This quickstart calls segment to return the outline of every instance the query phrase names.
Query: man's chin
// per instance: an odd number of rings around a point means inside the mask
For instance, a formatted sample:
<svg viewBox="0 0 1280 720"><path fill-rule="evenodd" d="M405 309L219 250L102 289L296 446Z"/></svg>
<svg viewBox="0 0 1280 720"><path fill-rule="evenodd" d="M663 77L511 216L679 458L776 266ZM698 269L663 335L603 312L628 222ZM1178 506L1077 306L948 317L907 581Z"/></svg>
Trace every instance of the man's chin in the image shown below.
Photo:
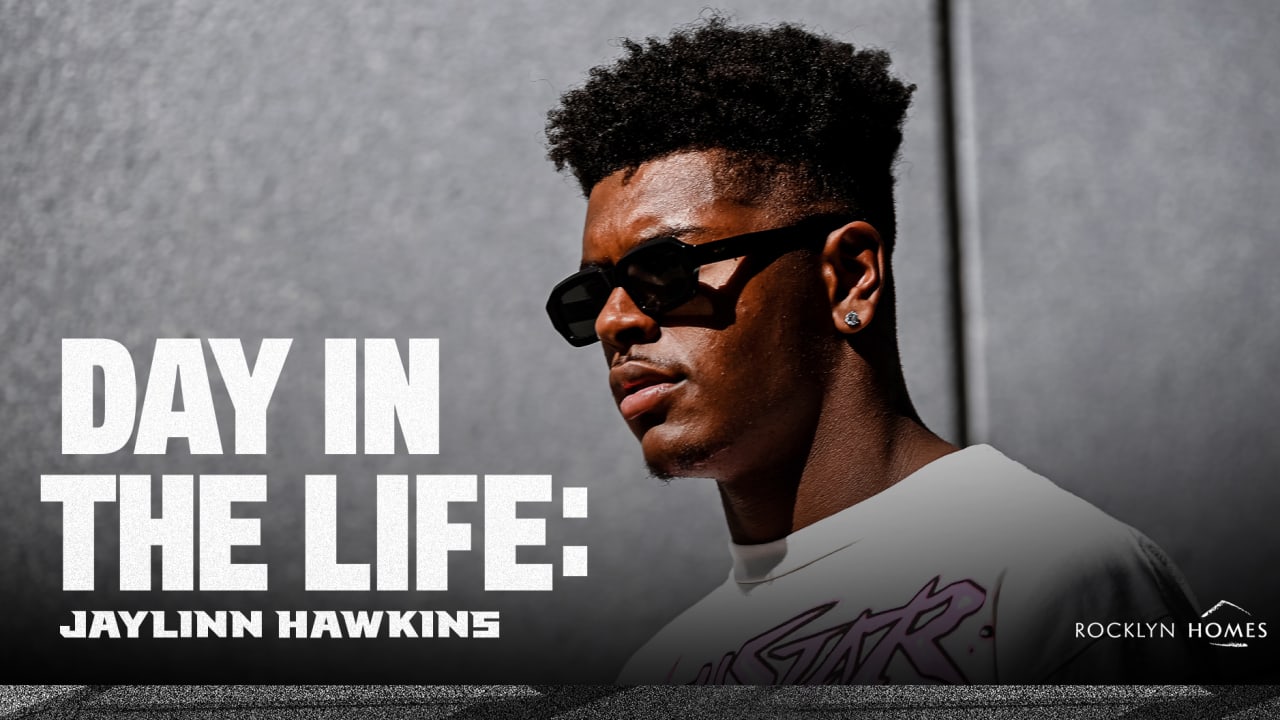
<svg viewBox="0 0 1280 720"><path fill-rule="evenodd" d="M663 438L659 428L652 428L642 439L642 448L646 465L650 473L656 478L665 480L681 477L715 477L713 460L726 447L726 443L716 443L702 439L686 438Z"/></svg>

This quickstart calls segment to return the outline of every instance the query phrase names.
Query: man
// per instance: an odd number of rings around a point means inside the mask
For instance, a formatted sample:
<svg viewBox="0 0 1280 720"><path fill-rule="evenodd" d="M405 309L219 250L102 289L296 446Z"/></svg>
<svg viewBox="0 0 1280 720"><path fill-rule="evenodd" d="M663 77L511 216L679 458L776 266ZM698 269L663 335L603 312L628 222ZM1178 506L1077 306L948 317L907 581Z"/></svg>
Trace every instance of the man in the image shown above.
<svg viewBox="0 0 1280 720"><path fill-rule="evenodd" d="M895 240L892 171L912 90L889 74L889 56L811 34L797 27L733 28L717 17L661 41L629 42L615 66L594 69L584 87L567 93L549 116L550 159L574 173L588 198L581 269L555 288L546 308L557 329L575 346L601 341L614 397L656 477L703 476L717 481L732 542L734 568L727 582L670 624L630 660L621 681L745 683L1099 681L1183 679L1191 651L1182 639L1100 639L1078 629L1094 622L1170 623L1195 612L1180 574L1148 539L985 445L961 450L929 431L915 412L903 381L896 338L891 256Z"/></svg>

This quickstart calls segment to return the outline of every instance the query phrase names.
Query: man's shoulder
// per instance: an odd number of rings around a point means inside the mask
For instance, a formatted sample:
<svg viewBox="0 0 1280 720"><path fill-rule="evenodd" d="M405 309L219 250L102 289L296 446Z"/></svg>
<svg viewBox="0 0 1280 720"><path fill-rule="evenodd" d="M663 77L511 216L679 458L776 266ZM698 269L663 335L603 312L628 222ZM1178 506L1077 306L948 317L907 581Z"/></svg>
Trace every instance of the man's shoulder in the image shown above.
<svg viewBox="0 0 1280 720"><path fill-rule="evenodd" d="M1089 638L1076 638L1076 622L1111 621L1152 622L1189 618L1197 612L1195 598L1178 568L1155 542L1138 530L990 446L982 445L963 449L936 462L910 491L914 504L933 512L929 542L915 547L936 546L949 567L983 567L999 576L989 597L998 620L997 637L1000 681L1038 682L1053 676L1072 677L1081 669L1077 658L1112 659L1118 649L1138 658L1132 648L1093 648ZM1117 661L1093 674L1079 674L1082 679L1122 679L1133 674L1133 669Z"/></svg>
<svg viewBox="0 0 1280 720"><path fill-rule="evenodd" d="M987 538L1014 554L1033 553L1042 561L1045 554L1096 558L1098 553L1130 554L1141 549L1140 533L1082 498L988 445L970 447L941 459L931 471L927 487L916 488L918 494L934 496L931 505L975 531L965 535L972 538Z"/></svg>
<svg viewBox="0 0 1280 720"><path fill-rule="evenodd" d="M1075 623L1122 621L1149 623L1190 618L1196 611L1196 601L1185 579L1166 553L1146 535L1046 478L988 447L985 462L993 471L982 491L992 502L1004 496L1003 513L994 521L988 546L1001 554L1004 568L996 601L1003 636L1000 647L1003 680L1042 681L1056 673L1063 676L1066 667L1081 665L1074 660L1088 656L1098 659L1099 650L1089 638L1077 638ZM1117 666L1086 677L1121 679L1134 669ZM1025 642L1025 638L1039 636L1042 642Z"/></svg>
<svg viewBox="0 0 1280 720"><path fill-rule="evenodd" d="M1058 592L1070 587L1091 591L1092 598L1133 596L1153 589L1164 595L1190 594L1175 565L1161 548L1143 533L987 445L961 451L972 454L968 462L957 468L951 482L960 490L947 501L954 512L967 514L967 522L982 526L969 535L977 552L996 553L1007 577L1002 585L1028 577L1046 593ZM1084 580L1098 583L1094 588L1076 585ZM1068 595L1084 599L1081 592L1073 592Z"/></svg>

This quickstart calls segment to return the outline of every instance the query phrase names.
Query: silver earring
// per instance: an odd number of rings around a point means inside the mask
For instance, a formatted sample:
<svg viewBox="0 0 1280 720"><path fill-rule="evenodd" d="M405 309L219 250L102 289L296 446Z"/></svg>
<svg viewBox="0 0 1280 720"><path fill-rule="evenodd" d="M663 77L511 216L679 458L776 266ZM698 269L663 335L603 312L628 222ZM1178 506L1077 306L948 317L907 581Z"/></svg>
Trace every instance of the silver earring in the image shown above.
<svg viewBox="0 0 1280 720"><path fill-rule="evenodd" d="M861 321L856 311L851 311L845 316L844 320L849 328L856 328L861 325Z"/></svg>

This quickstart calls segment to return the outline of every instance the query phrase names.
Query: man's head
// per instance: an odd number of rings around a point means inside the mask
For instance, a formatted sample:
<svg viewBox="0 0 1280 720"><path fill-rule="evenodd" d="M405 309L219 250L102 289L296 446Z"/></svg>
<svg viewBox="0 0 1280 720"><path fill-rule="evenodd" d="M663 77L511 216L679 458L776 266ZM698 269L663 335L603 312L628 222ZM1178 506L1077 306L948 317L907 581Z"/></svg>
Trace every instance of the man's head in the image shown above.
<svg viewBox="0 0 1280 720"><path fill-rule="evenodd" d="M701 474L723 479L802 460L837 382L857 378L857 385L836 390L857 398L874 382L893 384L897 365L888 264L894 229L892 170L912 89L888 75L889 56L881 51L861 51L788 25L771 28L733 28L716 18L662 40L625 44L626 55L613 66L593 69L585 87L567 93L549 117L550 158L575 174L589 200L581 262L592 271L594 327L611 366L610 383L624 416L641 441L648 464L656 475ZM660 236L697 246L747 233L789 226L816 216L827 218L767 247L698 267L697 291L690 300L663 312L641 311L642 301L615 284L636 287L664 269L622 259L635 247ZM630 279L612 271L621 261Z"/></svg>
<svg viewBox="0 0 1280 720"><path fill-rule="evenodd" d="M734 28L715 18L661 40L624 41L625 56L612 65L594 68L586 85L563 95L561 106L550 113L548 122L549 156L558 169L570 168L587 195L605 176L678 151L716 149L734 152L737 166L722 172L725 188L750 199L781 191L802 203L823 200L864 216L890 245L894 237L892 168L902 139L901 129L914 87L900 82L888 73L890 58L883 50L864 50L787 25L770 28Z"/></svg>

